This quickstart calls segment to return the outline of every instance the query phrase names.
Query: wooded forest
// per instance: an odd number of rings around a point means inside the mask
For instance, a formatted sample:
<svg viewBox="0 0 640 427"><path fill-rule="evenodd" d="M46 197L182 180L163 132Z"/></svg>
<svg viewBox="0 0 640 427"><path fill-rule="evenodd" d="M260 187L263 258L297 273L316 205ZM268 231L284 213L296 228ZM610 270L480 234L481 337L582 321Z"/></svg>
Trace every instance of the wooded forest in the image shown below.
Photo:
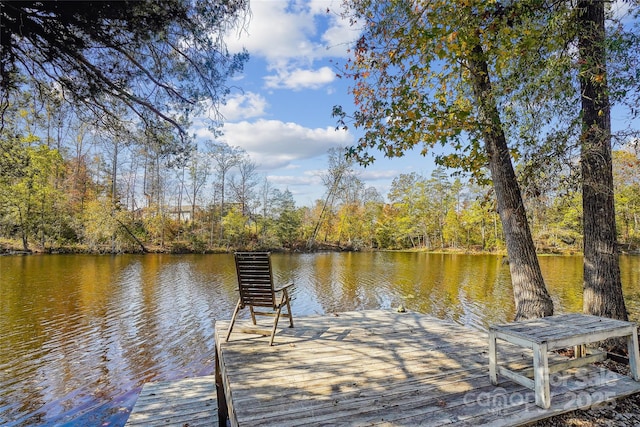
<svg viewBox="0 0 640 427"><path fill-rule="evenodd" d="M5 250L95 252L135 252L146 251L191 252L224 251L236 249L312 250L325 247L339 250L408 249L504 252L504 240L491 186L452 174L440 166L427 177L416 173L397 175L388 194L381 194L358 178L358 168L337 150L328 153L324 182L327 193L312 206L297 206L290 191L274 188L241 149L211 142L198 149L194 144L188 153L169 151L175 134L170 127L148 129L86 123L78 111L57 102L54 93L46 100L23 95L12 126L25 132L3 142L3 173L0 182L0 232ZM545 177L544 185L521 183L537 252L541 253L579 253L582 248L582 195L572 179L573 168L566 166L565 173ZM623 250L636 251L640 242L640 157L630 148L613 151L618 238Z"/></svg>

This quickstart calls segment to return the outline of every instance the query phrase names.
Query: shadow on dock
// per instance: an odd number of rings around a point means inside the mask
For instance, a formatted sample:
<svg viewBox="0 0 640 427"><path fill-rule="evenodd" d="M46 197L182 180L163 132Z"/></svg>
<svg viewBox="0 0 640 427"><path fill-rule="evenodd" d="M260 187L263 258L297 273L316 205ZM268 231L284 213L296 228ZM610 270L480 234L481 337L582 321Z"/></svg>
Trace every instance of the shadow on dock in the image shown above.
<svg viewBox="0 0 640 427"><path fill-rule="evenodd" d="M224 388L227 405L222 404L222 413L227 409L230 425L273 425L284 426L317 425L384 425L403 426L426 425L521 425L573 410L605 404L614 399L640 391L640 382L593 365L555 374L551 378L552 407L546 411L536 406L533 391L505 379L497 387L490 384L488 372L488 339L486 333L416 313L399 313L388 310L372 310L331 315L297 318L295 329L282 328L271 348L264 337L233 332L230 342L224 342L227 322L216 323L216 341L220 380ZM512 370L531 367L532 354L529 350L503 345L500 351ZM563 358L552 353L551 358Z"/></svg>
<svg viewBox="0 0 640 427"><path fill-rule="evenodd" d="M488 338L486 333L424 315L381 310L373 310L295 318L295 328L278 330L273 347L268 345L268 337L237 332L244 326L239 320L229 342L224 342L228 321L216 322L217 375L223 394L219 395L217 411L214 377L210 376L145 387L127 425L216 425L220 417L233 426L354 426L358 425L409 426L474 425L509 426L525 424L577 409L583 409L606 404L617 398L640 392L640 384L627 377L593 365L553 374L551 380L551 409L545 410L536 406L533 391L503 378L498 386L490 385L488 368ZM505 345L500 348L501 357L513 369L531 367L532 351ZM551 354L549 358L562 359L561 355Z"/></svg>

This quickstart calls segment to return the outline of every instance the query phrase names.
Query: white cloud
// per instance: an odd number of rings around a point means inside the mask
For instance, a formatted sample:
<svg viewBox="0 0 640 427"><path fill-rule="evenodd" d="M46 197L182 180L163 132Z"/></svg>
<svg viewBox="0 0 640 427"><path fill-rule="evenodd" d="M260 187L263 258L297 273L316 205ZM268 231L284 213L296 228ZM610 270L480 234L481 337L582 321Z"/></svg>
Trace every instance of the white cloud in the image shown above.
<svg viewBox="0 0 640 427"><path fill-rule="evenodd" d="M252 14L246 32L228 36L227 41L228 47L233 51L239 51L243 48L247 49L251 56L262 57L267 61L267 67L273 74L265 79L268 88L318 88L334 80L334 74L327 66L314 71L313 62L331 57L345 57L349 46L353 44L359 31L351 27L348 22L339 17L340 0L284 1L252 0L251 4Z"/></svg>
<svg viewBox="0 0 640 427"><path fill-rule="evenodd" d="M330 68L325 66L317 70L312 70L296 69L292 71L281 70L275 75L265 77L266 88L283 88L297 90L306 89L317 89L331 82L335 79L335 74Z"/></svg>
<svg viewBox="0 0 640 427"><path fill-rule="evenodd" d="M263 56L272 64L295 57L305 57L312 56L317 47L310 39L315 36L315 27L312 14L299 12L289 8L287 1L263 1L255 0L250 3L252 12L247 30L238 37L230 36L227 41L229 48L234 51L239 51L244 47L253 55Z"/></svg>
<svg viewBox="0 0 640 427"><path fill-rule="evenodd" d="M255 162L264 170L269 170L291 166L297 161L325 156L330 147L345 147L353 144L353 138L351 134L345 131L336 131L333 127L321 128L308 128L295 123L260 119L254 122L244 121L236 123L226 123L222 130L224 135L217 139L224 142L231 146L238 146L245 150L251 158ZM203 126L194 131L199 139L215 139L210 131Z"/></svg>
<svg viewBox="0 0 640 427"><path fill-rule="evenodd" d="M297 175L269 175L268 177L269 181L279 186L293 186L291 187L300 186L312 186L322 185L322 181L320 176L309 176L305 175L301 176Z"/></svg>
<svg viewBox="0 0 640 427"><path fill-rule="evenodd" d="M230 96L227 100L225 104L221 106L220 111L224 118L229 121L242 120L251 118L260 117L265 115L265 110L268 105L267 101L262 95L251 92L245 92L247 93Z"/></svg>
<svg viewBox="0 0 640 427"><path fill-rule="evenodd" d="M382 169L376 170L364 168L359 174L359 177L363 180L368 182L370 181L387 180L392 179L403 173L407 173L407 171L401 171L394 169Z"/></svg>
<svg viewBox="0 0 640 427"><path fill-rule="evenodd" d="M331 24L322 35L322 42L323 40L327 56L338 57L346 57L348 50L354 46L362 31L359 25L352 25L348 19L342 19L334 14L339 13L339 9L331 10L332 19L330 20Z"/></svg>
<svg viewBox="0 0 640 427"><path fill-rule="evenodd" d="M268 175L267 180L282 190L287 189L293 194L294 198L298 200L298 206L308 205L309 207L314 201L323 199L326 190L319 174L310 174L306 172L302 175Z"/></svg>

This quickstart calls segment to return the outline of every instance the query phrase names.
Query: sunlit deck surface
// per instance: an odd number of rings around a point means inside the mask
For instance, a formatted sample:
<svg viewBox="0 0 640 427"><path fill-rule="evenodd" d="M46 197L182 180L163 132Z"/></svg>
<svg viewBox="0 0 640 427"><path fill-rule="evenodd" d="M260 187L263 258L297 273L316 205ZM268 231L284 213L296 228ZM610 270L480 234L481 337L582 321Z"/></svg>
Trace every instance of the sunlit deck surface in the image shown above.
<svg viewBox="0 0 640 427"><path fill-rule="evenodd" d="M186 379L146 384L143 388L137 400L133 410L126 424L127 427L183 426L195 427L218 426L218 419L215 386L215 379L212 375Z"/></svg>
<svg viewBox="0 0 640 427"><path fill-rule="evenodd" d="M220 379L225 391L227 405L218 397L221 415L227 410L231 426L374 425L388 426L493 425L521 425L580 408L586 408L640 391L640 384L627 377L593 365L555 374L551 378L551 408L547 410L535 406L534 392L503 377L498 387L490 384L488 368L488 338L486 333L424 315L383 310L373 310L309 317L294 317L295 329L282 328L276 336L274 346L268 346L268 337L241 333L242 321L237 322L229 342L225 342L228 321L216 322L216 342ZM528 351L505 345L500 346L501 360L508 360L511 369L531 367L533 355ZM550 360L562 357L552 353Z"/></svg>

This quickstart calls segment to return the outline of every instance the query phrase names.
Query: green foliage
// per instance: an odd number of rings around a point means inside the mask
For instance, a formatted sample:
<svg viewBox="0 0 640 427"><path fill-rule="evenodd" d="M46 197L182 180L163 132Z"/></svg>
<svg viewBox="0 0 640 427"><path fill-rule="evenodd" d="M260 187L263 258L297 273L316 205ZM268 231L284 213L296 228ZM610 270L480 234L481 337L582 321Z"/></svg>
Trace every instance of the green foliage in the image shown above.
<svg viewBox="0 0 640 427"><path fill-rule="evenodd" d="M483 55L475 59L486 62L493 78L493 93L501 109L501 120L509 130L515 124L526 141L538 141L531 129L539 130L541 117L532 115L531 107L542 102L544 92L539 88L550 79L541 81L546 61L551 59L550 49L557 46L556 32L549 31L549 27L559 27L562 23L545 21L537 14L540 2L517 2L504 6L499 3L482 1L375 2L363 1L345 2L348 17L364 27L353 53L355 58L346 63L344 75L353 79L352 92L357 109L351 116L339 106L333 108L341 126L351 123L365 134L349 153L365 165L376 159L371 151L378 150L388 157L400 156L408 150L420 145L422 154L428 153L435 145L446 145L454 149L436 157L437 163L470 171L480 178L484 172L485 154L479 139L486 124L479 115L473 97L473 84L468 61L474 58L479 47ZM523 122L525 114L530 118Z"/></svg>
<svg viewBox="0 0 640 427"><path fill-rule="evenodd" d="M42 249L50 239L56 239L64 226L60 224L62 208L65 204L64 195L56 186L55 173L62 164L62 157L58 151L49 149L46 145L40 145L37 138L32 135L13 141L12 155L25 160L12 166L13 172L5 173L0 181L0 205L3 209L5 214L5 221L11 221L19 228L24 250L29 250L29 240L36 238Z"/></svg>
<svg viewBox="0 0 640 427"><path fill-rule="evenodd" d="M301 226L302 212L296 208L292 193L287 190L283 192L277 191L274 192L276 196L274 206L274 221L275 233L282 247L291 248L295 246L301 236Z"/></svg>
<svg viewBox="0 0 640 427"><path fill-rule="evenodd" d="M617 223L617 229L622 241L637 245L640 241L640 160L636 155L629 151L617 151L613 153L613 166L615 189L615 200Z"/></svg>
<svg viewBox="0 0 640 427"><path fill-rule="evenodd" d="M301 212L296 209L286 209L281 212L276 224L276 234L279 239L281 246L287 248L293 248L298 241L300 236L301 216Z"/></svg>
<svg viewBox="0 0 640 427"><path fill-rule="evenodd" d="M458 248L461 245L465 230L463 229L460 216L453 206L448 209L448 211L444 221L442 232L443 238L447 245L454 248Z"/></svg>
<svg viewBox="0 0 640 427"><path fill-rule="evenodd" d="M112 215L111 201L103 198L89 201L85 205L81 219L81 227L83 240L90 250L95 251L100 251L111 244L116 234L119 225Z"/></svg>
<svg viewBox="0 0 640 427"><path fill-rule="evenodd" d="M246 239L246 235L248 234L247 225L247 218L242 213L238 206L234 205L227 213L222 220L226 235L231 245L235 247L239 247L242 246Z"/></svg>
<svg viewBox="0 0 640 427"><path fill-rule="evenodd" d="M465 237L464 244L466 248L476 247L482 250L488 250L495 247L488 244L488 226L491 222L491 214L480 200L471 200L460 214L460 224Z"/></svg>

